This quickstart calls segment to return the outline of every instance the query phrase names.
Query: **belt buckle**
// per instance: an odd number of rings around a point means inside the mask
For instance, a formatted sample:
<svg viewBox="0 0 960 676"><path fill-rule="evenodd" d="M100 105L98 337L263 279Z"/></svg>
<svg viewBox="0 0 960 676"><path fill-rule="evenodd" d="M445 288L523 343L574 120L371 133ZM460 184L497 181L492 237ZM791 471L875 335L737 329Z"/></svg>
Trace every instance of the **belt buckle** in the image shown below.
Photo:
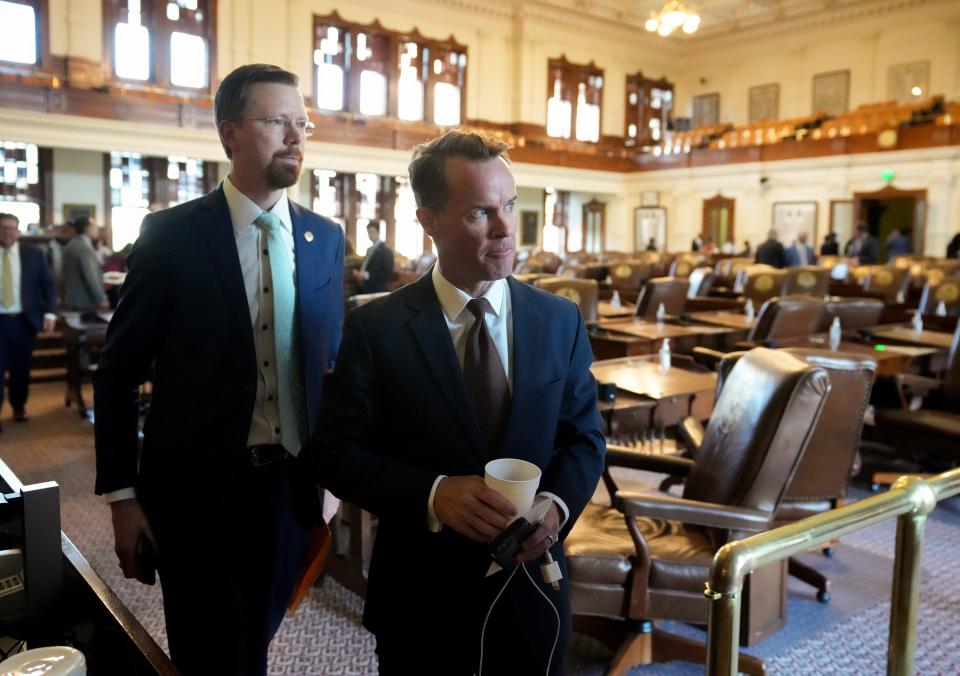
<svg viewBox="0 0 960 676"><path fill-rule="evenodd" d="M251 464L255 467L260 468L268 466L280 460L281 456L276 451L275 447L268 445L257 445L250 448Z"/></svg>

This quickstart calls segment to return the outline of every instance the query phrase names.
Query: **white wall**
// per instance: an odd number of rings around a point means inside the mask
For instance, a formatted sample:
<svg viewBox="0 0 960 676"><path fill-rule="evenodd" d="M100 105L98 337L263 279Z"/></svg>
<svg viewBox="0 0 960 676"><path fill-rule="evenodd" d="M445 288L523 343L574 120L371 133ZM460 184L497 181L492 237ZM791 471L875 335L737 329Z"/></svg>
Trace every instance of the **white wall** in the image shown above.
<svg viewBox="0 0 960 676"><path fill-rule="evenodd" d="M102 153L90 151L56 148L53 152L53 176L52 187L54 202L54 223L64 223L63 204L93 204L96 208L96 223L103 224L106 218L104 199L105 184L104 177L103 157Z"/></svg>

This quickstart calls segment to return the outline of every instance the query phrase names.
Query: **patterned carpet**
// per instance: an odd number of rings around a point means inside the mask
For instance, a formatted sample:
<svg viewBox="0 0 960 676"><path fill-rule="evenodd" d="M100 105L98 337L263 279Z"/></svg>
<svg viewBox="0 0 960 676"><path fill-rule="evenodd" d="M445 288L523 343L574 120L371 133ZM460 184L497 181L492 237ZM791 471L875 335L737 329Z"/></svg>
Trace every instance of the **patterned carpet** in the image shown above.
<svg viewBox="0 0 960 676"><path fill-rule="evenodd" d="M766 659L770 674L874 674L884 672L895 525L890 521L845 537L832 560L815 554L806 557L833 580L833 598L827 606L816 602L812 589L791 580L788 626L750 651ZM63 405L63 384L53 383L33 386L29 407L32 417L28 424L13 424L7 407L3 409L0 455L26 483L52 479L61 484L62 528L161 645L166 646L159 589L124 580L114 558L109 510L93 492L94 469L91 425ZM284 623L270 650L270 674L376 674L374 642L360 625L363 600L329 579L322 588L314 589L299 610ZM928 519L923 564L923 576L916 673L960 674L960 569L957 565L957 544L960 540L960 499L943 503ZM574 676L601 675L611 653L594 641L577 637L568 658L568 673ZM700 674L703 667L680 663L639 667L633 674ZM668 631L704 638L703 630L671 623L663 625Z"/></svg>

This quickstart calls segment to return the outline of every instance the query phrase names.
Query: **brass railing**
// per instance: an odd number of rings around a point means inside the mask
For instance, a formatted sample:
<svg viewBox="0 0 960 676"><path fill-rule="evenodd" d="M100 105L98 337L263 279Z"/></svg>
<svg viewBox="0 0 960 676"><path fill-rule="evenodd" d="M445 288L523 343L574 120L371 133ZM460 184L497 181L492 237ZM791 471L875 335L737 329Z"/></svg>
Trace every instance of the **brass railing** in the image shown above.
<svg viewBox="0 0 960 676"><path fill-rule="evenodd" d="M926 479L910 476L900 477L888 492L861 500L841 508L725 545L716 553L705 593L710 600L707 675L725 676L737 674L741 596L745 576L762 566L779 561L849 533L893 517L898 516L890 615L887 673L894 676L906 676L913 673L921 569L920 564L925 518L941 499L960 494L960 468Z"/></svg>

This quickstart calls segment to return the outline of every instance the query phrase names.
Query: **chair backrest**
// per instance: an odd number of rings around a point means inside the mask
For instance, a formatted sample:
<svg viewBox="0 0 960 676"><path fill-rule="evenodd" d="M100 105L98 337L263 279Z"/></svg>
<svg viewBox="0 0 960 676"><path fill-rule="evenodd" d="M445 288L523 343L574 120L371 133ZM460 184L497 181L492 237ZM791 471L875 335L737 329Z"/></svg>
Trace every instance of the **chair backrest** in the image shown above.
<svg viewBox="0 0 960 676"><path fill-rule="evenodd" d="M692 272L703 259L697 255L683 254L675 259L672 263L669 270L669 276L681 278L689 277Z"/></svg>
<svg viewBox="0 0 960 676"><path fill-rule="evenodd" d="M693 269L688 279L689 285L687 296L689 298L708 295L713 283L714 275L714 271L712 267L704 266Z"/></svg>
<svg viewBox="0 0 960 676"><path fill-rule="evenodd" d="M740 272L737 285L744 297L750 299L756 306L773 297L782 295L782 291L786 275L786 271L761 264L744 267Z"/></svg>
<svg viewBox="0 0 960 676"><path fill-rule="evenodd" d="M934 314L942 301L947 315L960 315L960 279L944 277L940 277L935 280L928 280L923 288L919 305L920 311L925 314Z"/></svg>
<svg viewBox="0 0 960 676"><path fill-rule="evenodd" d="M684 311L689 284L688 280L671 277L662 277L648 280L644 285L637 300L636 316L646 319L651 319L655 318L659 305L663 303L666 313L670 315L681 315Z"/></svg>
<svg viewBox="0 0 960 676"><path fill-rule="evenodd" d="M774 514L818 422L830 385L828 375L823 368L813 366L784 351L756 348L741 357L727 375L684 487L683 498L751 508ZM722 544L737 533L712 533L716 545Z"/></svg>
<svg viewBox="0 0 960 676"><path fill-rule="evenodd" d="M864 284L864 291L881 294L887 303L894 303L898 295L905 292L909 279L909 269L877 265L868 267Z"/></svg>
<svg viewBox="0 0 960 676"><path fill-rule="evenodd" d="M748 340L762 341L805 336L817 333L824 310L824 302L819 298L797 295L771 298L762 305L756 323L748 335Z"/></svg>
<svg viewBox="0 0 960 676"><path fill-rule="evenodd" d="M829 290L830 274L829 270L815 266L801 266L787 269L782 291L783 295L800 294L823 297Z"/></svg>
<svg viewBox="0 0 960 676"><path fill-rule="evenodd" d="M596 323L598 314L598 284L596 280L590 279L559 277L551 277L533 281L533 285L557 295L568 299L577 304L586 323Z"/></svg>
<svg viewBox="0 0 960 676"><path fill-rule="evenodd" d="M642 283L650 277L651 264L646 262L638 261L618 261L609 265L608 270L613 285L635 289L639 289Z"/></svg>
<svg viewBox="0 0 960 676"><path fill-rule="evenodd" d="M817 332L824 332L828 330L834 317L839 317L842 330L865 328L875 326L880 323L880 318L885 307L883 301L875 298L855 297L833 297L824 302L824 312Z"/></svg>

